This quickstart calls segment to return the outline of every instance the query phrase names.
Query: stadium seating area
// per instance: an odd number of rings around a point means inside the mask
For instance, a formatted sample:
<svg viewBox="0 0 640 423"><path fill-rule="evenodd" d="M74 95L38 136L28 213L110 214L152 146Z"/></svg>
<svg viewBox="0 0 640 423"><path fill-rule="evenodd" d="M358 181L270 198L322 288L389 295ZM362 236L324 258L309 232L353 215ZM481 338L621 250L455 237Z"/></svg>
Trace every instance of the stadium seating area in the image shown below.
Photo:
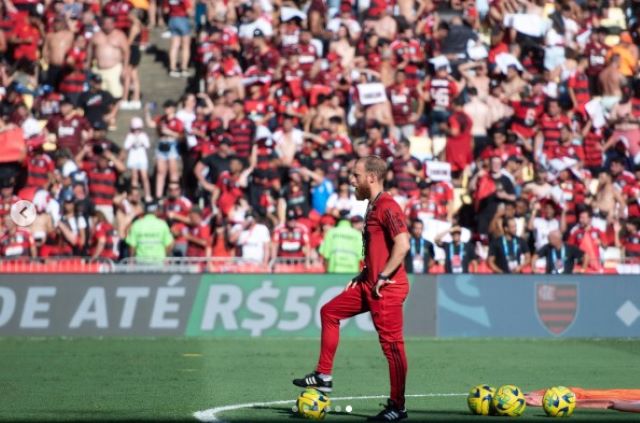
<svg viewBox="0 0 640 423"><path fill-rule="evenodd" d="M640 1L448 0L322 0L296 1L148 0L70 1L6 0L0 3L0 239L1 271L84 272L133 271L141 268L128 237L132 225L148 211L167 222L173 237L164 269L182 265L199 272L324 272L324 260L318 252L325 233L343 218L359 226L367 205L356 200L348 181L355 159L375 153L388 161L387 189L405 209L408 222L423 221L426 241L446 240L451 226L460 226L462 241L472 243L479 262L478 272L492 272L486 263L492 242L501 238L509 221L515 220L515 233L532 252L545 247L553 230L590 257L586 272L640 273ZM164 100L140 89L139 58L151 48L168 51L167 79L184 81L184 91ZM15 227L10 218L11 205L21 198L35 203L37 220L28 228ZM114 137L123 111L136 112L126 136ZM429 271L444 272L446 251L435 247ZM517 271L545 270L543 262Z"/></svg>

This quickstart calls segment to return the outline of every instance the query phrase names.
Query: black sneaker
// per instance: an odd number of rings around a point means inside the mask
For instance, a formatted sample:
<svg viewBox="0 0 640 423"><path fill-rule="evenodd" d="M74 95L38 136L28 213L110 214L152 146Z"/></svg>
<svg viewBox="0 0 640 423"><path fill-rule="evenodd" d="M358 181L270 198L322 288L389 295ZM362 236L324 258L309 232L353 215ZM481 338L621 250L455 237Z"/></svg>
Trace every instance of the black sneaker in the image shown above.
<svg viewBox="0 0 640 423"><path fill-rule="evenodd" d="M390 422L399 421L408 418L408 414L406 409L400 410L395 403L395 402L389 399L386 405L380 404L385 407L380 413L375 416L369 417L366 421L381 421Z"/></svg>
<svg viewBox="0 0 640 423"><path fill-rule="evenodd" d="M304 388L314 388L324 393L332 393L332 381L326 381L319 377L318 372L314 372L309 374L302 378L296 379L293 380L293 385Z"/></svg>

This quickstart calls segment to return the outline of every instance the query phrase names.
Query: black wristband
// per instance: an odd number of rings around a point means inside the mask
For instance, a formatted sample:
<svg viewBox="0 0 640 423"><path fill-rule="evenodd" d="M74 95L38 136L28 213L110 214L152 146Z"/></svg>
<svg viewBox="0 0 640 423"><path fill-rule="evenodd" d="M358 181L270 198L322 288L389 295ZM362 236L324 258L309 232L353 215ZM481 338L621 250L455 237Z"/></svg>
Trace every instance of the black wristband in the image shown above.
<svg viewBox="0 0 640 423"><path fill-rule="evenodd" d="M378 276L378 280L389 280L389 277L383 274L384 273L379 273Z"/></svg>

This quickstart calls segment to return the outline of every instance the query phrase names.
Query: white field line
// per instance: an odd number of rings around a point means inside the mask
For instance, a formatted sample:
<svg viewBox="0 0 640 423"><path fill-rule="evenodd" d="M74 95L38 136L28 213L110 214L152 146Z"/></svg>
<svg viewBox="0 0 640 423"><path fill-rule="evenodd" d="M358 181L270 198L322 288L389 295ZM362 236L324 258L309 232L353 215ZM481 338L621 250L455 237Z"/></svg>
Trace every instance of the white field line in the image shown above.
<svg viewBox="0 0 640 423"><path fill-rule="evenodd" d="M275 401L235 404L217 407L195 412L193 415L197 420L204 422L222 422L217 415L226 412L257 407L266 407L275 405L294 404L296 400L279 400ZM406 397L411 398L428 398L447 397L466 396L466 393L429 393L425 394L407 394ZM331 401L352 400L383 399L388 397L388 395L372 395L370 396L355 396L337 397L331 398Z"/></svg>

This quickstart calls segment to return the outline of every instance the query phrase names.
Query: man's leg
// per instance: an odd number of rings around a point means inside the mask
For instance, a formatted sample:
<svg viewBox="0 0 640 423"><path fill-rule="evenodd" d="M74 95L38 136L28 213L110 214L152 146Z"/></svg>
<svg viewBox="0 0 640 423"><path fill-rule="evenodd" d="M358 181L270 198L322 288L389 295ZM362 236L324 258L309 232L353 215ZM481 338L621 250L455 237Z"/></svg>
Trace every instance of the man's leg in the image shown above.
<svg viewBox="0 0 640 423"><path fill-rule="evenodd" d="M374 297L372 291L368 292L368 300L374 325L378 333L381 346L384 354L388 361L391 391L390 398L399 410L404 410L405 396L405 388L407 369L407 362L405 352L403 334L403 303L408 293L409 287L408 283L403 283L386 286L383 290L381 299Z"/></svg>
<svg viewBox="0 0 640 423"><path fill-rule="evenodd" d="M340 321L368 311L367 303L365 299L364 284L359 283L353 287L346 291L344 291L323 306L320 313L322 326L321 339L321 349L318 363L316 371L321 374L331 375L334 357L336 352L339 341Z"/></svg>
<svg viewBox="0 0 640 423"><path fill-rule="evenodd" d="M364 312L368 310L364 292L363 284L357 284L356 286L338 295L322 307L321 312L322 331L321 338L321 349L318 364L315 371L301 378L294 379L293 384L300 387L313 387L323 392L328 393L332 392L332 380L331 375L334 357L336 352L339 341L340 321L353 316Z"/></svg>

